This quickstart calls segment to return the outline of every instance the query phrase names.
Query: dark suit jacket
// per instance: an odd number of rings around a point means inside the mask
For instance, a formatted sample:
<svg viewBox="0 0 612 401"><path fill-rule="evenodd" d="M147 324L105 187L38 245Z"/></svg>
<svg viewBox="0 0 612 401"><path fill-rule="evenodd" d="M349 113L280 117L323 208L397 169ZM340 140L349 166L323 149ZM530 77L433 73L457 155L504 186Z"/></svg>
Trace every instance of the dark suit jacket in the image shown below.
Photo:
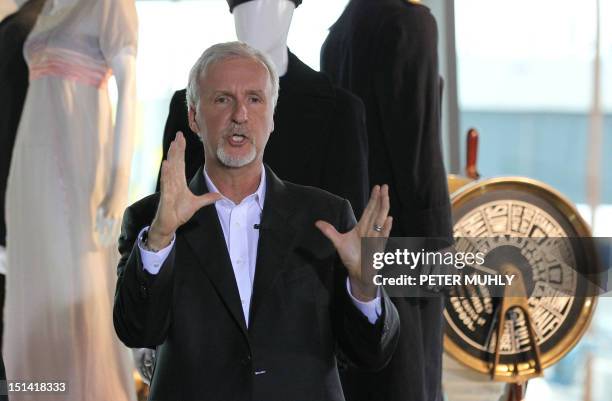
<svg viewBox="0 0 612 401"><path fill-rule="evenodd" d="M119 245L121 256L114 310L114 325L119 338L129 347L157 347L157 362L151 386L151 400L290 401L344 400L337 371L335 354L338 348L356 364L369 369L380 369L386 364L396 344L399 326L397 311L387 297L383 295L383 314L373 326L352 303L346 290L346 269L342 266L332 245L314 226L316 220L323 219L333 224L342 232L356 224L349 203L324 191L281 181L267 168L267 183L248 328L245 323L235 279L214 204L200 209L191 220L178 229L173 250L157 277L143 271L136 239L139 230L152 222L160 194L151 195L126 209ZM201 168L189 184L195 195L207 192Z"/></svg>
<svg viewBox="0 0 612 401"><path fill-rule="evenodd" d="M289 52L288 72L280 78L280 89L278 102L274 117L275 129L272 133L264 154L264 162L273 168L284 179L298 184L318 187L349 200L357 216L361 215L369 196L367 145L363 104L358 98L346 91L332 85L328 77L313 70ZM165 159L171 142L179 129L185 134L187 142L185 159L187 180L191 178L205 160L201 142L188 127L185 90L175 92L171 101L169 113L164 132L163 145L163 159Z"/></svg>
<svg viewBox="0 0 612 401"><path fill-rule="evenodd" d="M0 129L0 245L5 246L6 236L5 213L5 193L13 148L28 86L28 67L23 56L23 45L28 35L33 27L44 4L44 0L29 0L16 12L3 19L0 23L0 70Z"/></svg>
<svg viewBox="0 0 612 401"><path fill-rule="evenodd" d="M365 104L369 147L369 174L371 183L390 183L390 213L394 218L392 236L419 237L437 237L452 243L450 204L442 155L440 126L441 84L438 70L436 22L426 7L403 0L351 0L343 13L332 27L322 49L321 69L332 77L333 82L359 96ZM440 297L420 298L393 298L401 319L401 337L395 354L387 367L374 375L351 369L342 376L347 401L436 401L441 399L442 312L444 299Z"/></svg>

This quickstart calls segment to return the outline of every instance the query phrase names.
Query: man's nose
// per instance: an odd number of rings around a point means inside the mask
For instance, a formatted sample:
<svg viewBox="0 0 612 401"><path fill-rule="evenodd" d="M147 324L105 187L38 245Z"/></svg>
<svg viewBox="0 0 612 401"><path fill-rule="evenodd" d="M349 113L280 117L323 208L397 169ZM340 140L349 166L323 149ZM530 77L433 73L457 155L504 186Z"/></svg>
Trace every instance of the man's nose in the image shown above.
<svg viewBox="0 0 612 401"><path fill-rule="evenodd" d="M233 112L232 117L233 122L239 124L245 123L248 119L248 113L247 108L245 103L241 101L237 101L235 105Z"/></svg>

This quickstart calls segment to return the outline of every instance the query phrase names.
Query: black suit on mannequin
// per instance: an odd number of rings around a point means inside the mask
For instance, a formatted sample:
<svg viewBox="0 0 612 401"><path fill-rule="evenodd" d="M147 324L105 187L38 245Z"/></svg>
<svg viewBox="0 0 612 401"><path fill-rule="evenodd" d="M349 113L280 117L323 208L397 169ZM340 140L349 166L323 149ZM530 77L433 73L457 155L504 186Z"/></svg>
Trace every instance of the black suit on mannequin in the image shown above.
<svg viewBox="0 0 612 401"><path fill-rule="evenodd" d="M29 82L28 77L29 71L23 55L23 46L26 39L33 27L44 4L44 0L29 0L16 12L3 19L0 24L0 81L0 126L0 245L5 247L6 233L4 199L12 152Z"/></svg>
<svg viewBox="0 0 612 401"><path fill-rule="evenodd" d="M4 18L0 23L0 154L0 246L6 246L5 196L13 148L29 82L28 77L29 71L23 55L23 46L26 39L33 27L44 4L44 0L29 0L16 12ZM5 274L0 274L0 350L2 345L3 331L3 316L5 293Z"/></svg>
<svg viewBox="0 0 612 401"><path fill-rule="evenodd" d="M322 50L321 59L322 70L331 76L333 82L357 95L365 104L369 146L369 176L372 183L390 183L391 216L395 217L391 236L444 238L447 243L452 243L450 204L442 155L440 130L441 82L438 71L436 22L426 7L403 0L351 0L341 16L332 27ZM375 376L352 368L343 377L343 384L348 401L441 401L442 310L443 300L441 296L425 298L393 298L400 315L402 330L398 347L389 365Z"/></svg>
<svg viewBox="0 0 612 401"><path fill-rule="evenodd" d="M151 223L157 208L159 193L150 196L129 207L125 213L119 249L121 253L114 311L115 328L122 341L130 347L157 347L157 362L151 385L150 400L289 401L344 401L335 356L337 347L355 363L365 368L379 369L386 364L397 342L399 325L397 311L383 291L382 298L383 312L374 325L350 301L346 286L347 273L330 241L313 225L318 218L328 221L343 233L356 223L347 201L318 189L300 186L279 180L267 167L266 195L261 222L253 291L247 328L231 263L214 204L204 207L177 230L175 244L159 274L154 276L143 270L136 238L140 230ZM190 183L190 188L196 196L207 192L201 168Z"/></svg>
<svg viewBox="0 0 612 401"><path fill-rule="evenodd" d="M321 188L349 200L357 216L361 215L369 196L367 156L368 152L363 105L359 99L345 90L333 86L328 77L313 70L289 52L288 71L280 80L279 98L274 117L275 128L271 135L264 154L264 161L287 181ZM178 130L184 132L187 142L185 161L185 170L188 181L205 160L202 145L197 136L188 126L185 89L174 93L164 132L163 145L163 159L166 159L170 144Z"/></svg>

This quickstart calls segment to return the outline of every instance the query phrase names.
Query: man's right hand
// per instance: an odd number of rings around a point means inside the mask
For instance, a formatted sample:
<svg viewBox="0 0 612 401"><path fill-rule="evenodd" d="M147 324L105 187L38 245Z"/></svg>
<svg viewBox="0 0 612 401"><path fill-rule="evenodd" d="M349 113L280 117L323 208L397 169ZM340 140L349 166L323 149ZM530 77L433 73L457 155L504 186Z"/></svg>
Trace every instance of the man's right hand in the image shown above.
<svg viewBox="0 0 612 401"><path fill-rule="evenodd" d="M183 133L179 131L170 146L166 160L162 162L160 186L161 192L160 200L156 214L148 233L147 246L156 250L162 249L170 244L174 234L179 227L190 219L200 208L209 205L222 198L220 193L209 193L197 196L192 193L186 182L184 158L186 143Z"/></svg>

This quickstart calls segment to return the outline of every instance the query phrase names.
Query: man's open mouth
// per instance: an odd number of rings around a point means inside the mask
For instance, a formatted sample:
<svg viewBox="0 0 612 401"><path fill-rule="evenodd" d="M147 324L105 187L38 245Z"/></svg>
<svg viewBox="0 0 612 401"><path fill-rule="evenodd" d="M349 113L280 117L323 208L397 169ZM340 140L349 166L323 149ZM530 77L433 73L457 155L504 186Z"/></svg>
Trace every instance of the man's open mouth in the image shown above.
<svg viewBox="0 0 612 401"><path fill-rule="evenodd" d="M247 137L245 135L237 133L236 133L229 136L228 141L229 141L231 145L239 145L243 143L247 140Z"/></svg>

